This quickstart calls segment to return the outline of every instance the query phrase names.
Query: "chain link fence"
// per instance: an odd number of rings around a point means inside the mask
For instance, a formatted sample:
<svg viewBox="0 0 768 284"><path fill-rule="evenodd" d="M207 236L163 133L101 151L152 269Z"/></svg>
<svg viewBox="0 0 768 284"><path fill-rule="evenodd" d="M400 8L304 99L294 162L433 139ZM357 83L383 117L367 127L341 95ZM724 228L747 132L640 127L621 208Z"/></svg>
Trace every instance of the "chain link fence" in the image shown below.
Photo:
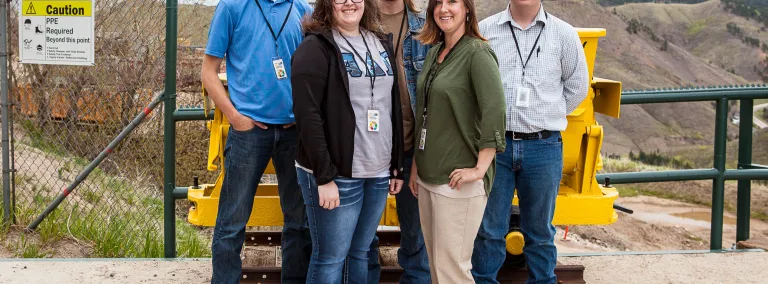
<svg viewBox="0 0 768 284"><path fill-rule="evenodd" d="M11 119L11 151L13 175L13 210L16 227L22 228L38 216L109 142L150 102L152 94L163 89L165 67L165 2L150 0L95 0L95 66L84 67L74 66L19 64L19 48L30 48L25 45L19 46L19 11L22 1L12 0L9 4L8 26L9 96L12 104ZM79 257L163 257L162 228L163 113L161 105L44 221L32 238L39 246L37 253L25 254L24 244L13 254L24 257L67 256L58 254L56 247L59 242L75 243L87 251ZM215 7L202 5L204 0L179 2L178 73L178 100L181 107L201 104L199 72L209 24ZM201 176L201 181L212 181L217 173L205 172L208 138L204 122L177 123L177 185L191 185L193 175ZM209 255L210 237L205 232L186 224L186 203L180 200L177 215L179 257L199 257ZM11 250L14 237L9 236L4 245ZM0 234L14 234L12 230Z"/></svg>

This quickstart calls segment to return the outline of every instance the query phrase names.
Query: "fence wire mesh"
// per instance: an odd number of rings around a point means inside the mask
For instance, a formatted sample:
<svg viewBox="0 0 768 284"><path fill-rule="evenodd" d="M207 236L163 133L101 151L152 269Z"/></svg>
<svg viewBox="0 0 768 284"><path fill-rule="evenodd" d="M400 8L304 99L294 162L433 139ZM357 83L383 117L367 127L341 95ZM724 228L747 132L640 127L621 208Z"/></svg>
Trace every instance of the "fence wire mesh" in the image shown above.
<svg viewBox="0 0 768 284"><path fill-rule="evenodd" d="M9 95L12 106L12 160L16 223L19 227L28 225L149 102L153 93L162 90L164 86L166 7L164 1L142 0L95 0L95 66L86 67L51 65L19 64L19 48L35 48L27 45L19 46L19 11L22 1L12 0L9 4L8 27ZM35 240L48 246L36 255L26 255L16 252L17 256L58 256L50 245L60 241L75 242L86 249L85 257L163 257L162 228L163 112L161 106L145 120L40 226ZM190 106L201 104L199 73L209 23L215 7L202 5L205 0L179 2L178 33L178 44L178 104ZM201 181L212 181L216 173L205 172L208 137L204 122L182 122L177 125L177 184L189 185L193 175L201 176ZM187 206L181 202L177 216L179 257L196 257L209 255L209 236L185 222Z"/></svg>

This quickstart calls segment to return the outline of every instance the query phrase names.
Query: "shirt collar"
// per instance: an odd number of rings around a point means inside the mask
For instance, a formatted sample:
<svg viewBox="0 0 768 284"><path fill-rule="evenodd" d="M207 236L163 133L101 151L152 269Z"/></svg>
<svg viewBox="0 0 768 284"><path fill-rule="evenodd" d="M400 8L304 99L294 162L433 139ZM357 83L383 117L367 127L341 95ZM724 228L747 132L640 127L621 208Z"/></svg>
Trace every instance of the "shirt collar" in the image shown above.
<svg viewBox="0 0 768 284"><path fill-rule="evenodd" d="M540 4L540 8L538 13L534 20L529 27L523 28L518 25L512 18L510 12L510 4L508 4L505 11L502 15L497 22L498 25L502 25L511 22L513 26L524 30L530 27L539 22L543 23L546 26L548 23L548 18L546 12L544 11L543 4Z"/></svg>
<svg viewBox="0 0 768 284"><path fill-rule="evenodd" d="M262 3L266 2L267 3L279 4L280 3L287 2L291 3L294 1L292 0L256 0L258 1L262 1Z"/></svg>
<svg viewBox="0 0 768 284"><path fill-rule="evenodd" d="M425 16L426 16L424 12L416 12L409 9L406 6L408 26L409 32L413 34L417 34L421 32L422 28L424 25L425 20Z"/></svg>

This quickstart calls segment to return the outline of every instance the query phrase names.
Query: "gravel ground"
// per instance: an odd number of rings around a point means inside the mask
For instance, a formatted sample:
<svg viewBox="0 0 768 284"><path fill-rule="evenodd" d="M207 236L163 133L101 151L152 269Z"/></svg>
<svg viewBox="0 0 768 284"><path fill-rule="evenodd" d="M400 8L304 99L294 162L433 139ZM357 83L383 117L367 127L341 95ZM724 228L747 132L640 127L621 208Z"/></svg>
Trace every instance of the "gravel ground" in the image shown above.
<svg viewBox="0 0 768 284"><path fill-rule="evenodd" d="M607 284L660 283L766 283L768 276L768 252L744 252L739 253L624 255L573 257L563 257L559 260L564 264L580 264L586 266L585 279L587 283ZM16 259L0 259L0 283L75 283L79 284L112 283L210 283L210 259L190 260L124 260L86 259L20 261Z"/></svg>
<svg viewBox="0 0 768 284"><path fill-rule="evenodd" d="M585 277L586 283L612 283L632 284L637 283L694 283L698 284L709 283L768 283L768 252L745 252L739 253L674 254L652 255L591 256L587 257L563 257L559 260L564 264L580 264L585 266Z"/></svg>

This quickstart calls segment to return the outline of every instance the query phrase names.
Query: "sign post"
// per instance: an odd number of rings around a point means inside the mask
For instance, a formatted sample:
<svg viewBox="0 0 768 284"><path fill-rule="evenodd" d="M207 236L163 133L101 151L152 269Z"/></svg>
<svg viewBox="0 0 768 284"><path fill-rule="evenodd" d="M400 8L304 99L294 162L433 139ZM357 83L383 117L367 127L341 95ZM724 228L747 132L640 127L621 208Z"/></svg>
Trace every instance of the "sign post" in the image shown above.
<svg viewBox="0 0 768 284"><path fill-rule="evenodd" d="M19 11L19 37L20 63L27 64L85 65L90 66L95 65L94 57L94 0L46 0L42 1L30 0L22 0L22 5Z"/></svg>

